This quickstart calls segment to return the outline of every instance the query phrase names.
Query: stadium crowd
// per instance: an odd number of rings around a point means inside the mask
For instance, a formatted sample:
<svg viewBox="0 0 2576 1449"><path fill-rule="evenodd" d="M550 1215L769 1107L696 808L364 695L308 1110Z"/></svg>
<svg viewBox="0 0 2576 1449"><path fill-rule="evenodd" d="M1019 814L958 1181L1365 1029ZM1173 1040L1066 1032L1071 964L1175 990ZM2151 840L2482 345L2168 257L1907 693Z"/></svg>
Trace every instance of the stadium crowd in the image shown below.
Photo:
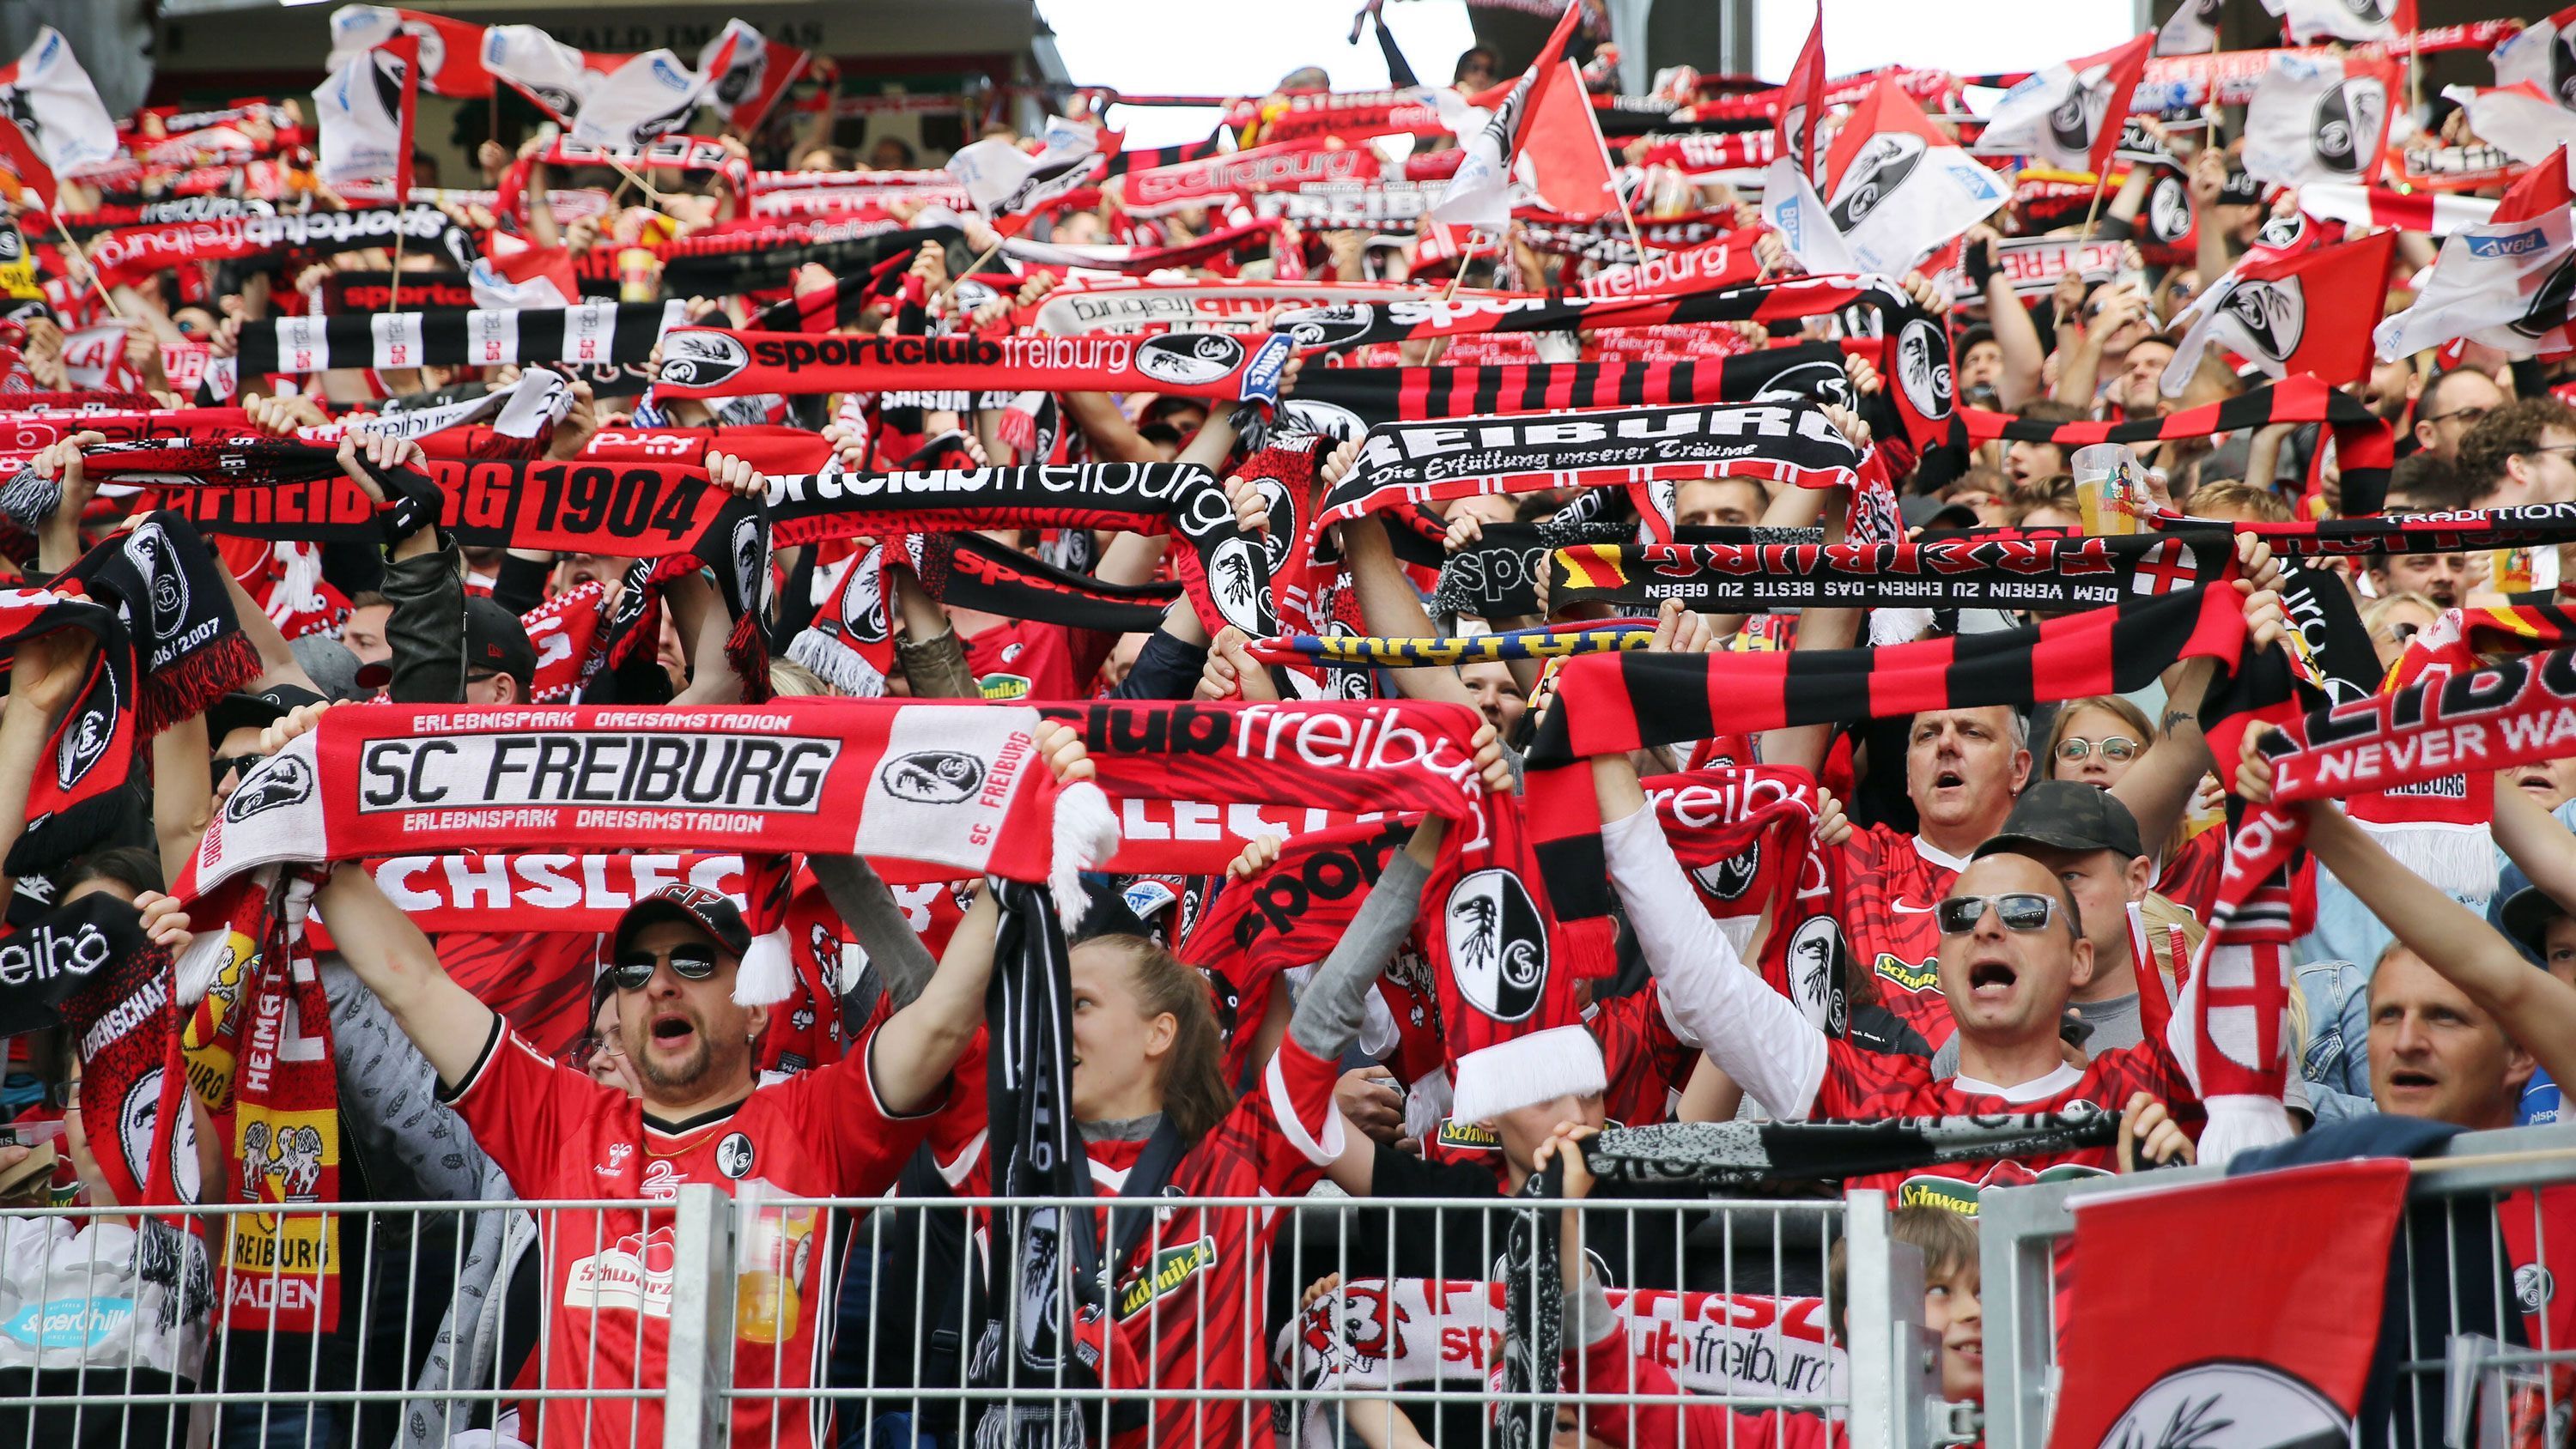
<svg viewBox="0 0 2576 1449"><path fill-rule="evenodd" d="M0 1444L659 1444L671 1344L701 1305L673 1257L687 1187L736 1199L730 1441L737 1445L1486 1443L1516 1194L1644 1202L1563 1216L1563 1373L1594 1392L1708 1395L1683 1414L1573 1394L1556 1422L1564 1444L1837 1443L1834 1413L1726 1407L1724 1395L1834 1400L1854 1336L1836 1235L1711 1207L1743 1192L1813 1208L1876 1187L1922 1260L1943 1398L1981 1399L1980 1192L2274 1150L2308 1133L2551 1124L2576 1057L2576 743L2552 735L2576 584L2567 45L2556 20L2489 28L2498 87L2424 97L2393 78L2410 58L2471 42L2348 15L2240 76L2176 28L1967 99L1959 76L1900 68L1831 82L1817 40L1780 89L1666 72L1632 96L1580 0L1526 73L1470 50L1447 83L1354 94L1301 70L1196 146L1128 150L1084 97L1025 137L999 112L952 158L832 127L830 65L735 26L696 60L583 56L529 29L350 5L315 93L109 119L53 31L0 79L12 229L0 233L0 593L6 1204L0 1240ZM1777 1123L1766 1182L1616 1179L1616 1128ZM2028 1147L1891 1168L1786 1123L2027 1126ZM465 189L412 136L422 91L490 108ZM1719 1366L1624 1333L1660 1311L1738 1350ZM1097 1196L1093 1214L954 1199Z"/></svg>

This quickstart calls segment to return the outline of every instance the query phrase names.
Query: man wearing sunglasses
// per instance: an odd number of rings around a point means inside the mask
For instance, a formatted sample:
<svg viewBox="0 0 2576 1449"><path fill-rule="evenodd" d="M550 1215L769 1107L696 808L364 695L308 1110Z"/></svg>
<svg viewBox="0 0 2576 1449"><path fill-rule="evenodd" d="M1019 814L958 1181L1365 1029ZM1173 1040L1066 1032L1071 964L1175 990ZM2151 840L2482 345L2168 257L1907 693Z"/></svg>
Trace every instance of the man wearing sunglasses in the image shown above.
<svg viewBox="0 0 2576 1449"><path fill-rule="evenodd" d="M2029 857L2052 872L2076 905L2091 952L2092 974L2069 996L2082 1026L2082 1046L2092 1054L2144 1041L2141 992L2152 986L2159 1000L2168 999L2163 975L2171 971L2180 931L2179 953L2186 960L2201 934L2187 913L2152 895L2153 863L2143 850L2133 814L2120 800L2095 785L2069 780L2035 781L2017 801L2001 832L1976 850L1977 858L2006 853ZM1933 1057L1932 1074L1936 1080L1959 1073L1962 1039L1954 1035Z"/></svg>
<svg viewBox="0 0 2576 1449"><path fill-rule="evenodd" d="M445 972L431 942L358 863L336 866L313 901L351 970L382 1000L438 1076L438 1090L526 1201L621 1199L635 1208L542 1212L539 1230L551 1306L542 1389L592 1389L605 1397L541 1406L537 1441L551 1449L662 1442L660 1400L624 1396L661 1383L675 1305L666 1267L675 1241L673 1205L683 1185L760 1183L775 1196L865 1198L890 1188L942 1104L954 1066L981 1026L999 916L988 894L971 907L921 992L856 1042L843 1060L767 1086L757 1081L755 1049L771 1011L734 1001L735 977L752 939L739 910L723 894L688 885L668 886L625 911L607 942L615 1032L641 1091L635 1098L541 1052ZM809 1418L761 1391L811 1386L829 1254L810 1241L814 1216L783 1212L771 1226L798 1245L739 1319L732 1423L733 1442L796 1449L816 1442ZM1037 744L1059 779L1088 778L1092 768L1072 731L1041 724ZM146 897L144 927L163 946L184 948L189 922L174 900ZM314 725L324 711L305 708L266 734L271 753Z"/></svg>
<svg viewBox="0 0 2576 1449"><path fill-rule="evenodd" d="M1798 1007L1745 969L1717 923L1697 901L1625 758L1597 757L1593 763L1609 871L1645 957L1679 1020L1688 1019L1711 1061L1784 1120L1866 1121L1901 1116L2052 1111L2081 1101L2123 1111L2123 1138L2146 1139L2191 1092L2183 1067L2166 1043L2151 1039L2086 1058L2061 1040L2060 1024L2071 996L2092 980L2096 955L2074 896L2049 864L2007 849L1981 855L1966 865L1928 912L1939 942L1936 960L1942 1002L1955 1030L1960 1062L1955 1075L1938 1076L1927 1058L1876 1052L1819 1034ZM2112 1148L2040 1154L2008 1165L1965 1164L1854 1180L1848 1186L1894 1189L1904 1202L1956 1203L1960 1194L1939 1181L2027 1181L2039 1172L2110 1171L2119 1159ZM2187 1003L2174 1010L2186 1039L2191 1018Z"/></svg>

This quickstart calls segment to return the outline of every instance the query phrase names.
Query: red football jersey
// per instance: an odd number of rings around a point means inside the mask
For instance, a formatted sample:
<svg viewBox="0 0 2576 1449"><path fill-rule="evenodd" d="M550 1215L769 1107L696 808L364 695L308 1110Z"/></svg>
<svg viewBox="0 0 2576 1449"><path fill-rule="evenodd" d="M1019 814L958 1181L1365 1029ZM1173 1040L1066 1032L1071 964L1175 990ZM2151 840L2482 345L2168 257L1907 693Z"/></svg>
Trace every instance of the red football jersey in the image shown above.
<svg viewBox="0 0 2576 1449"><path fill-rule="evenodd" d="M1875 825L1855 831L1841 848L1845 897L1840 917L1855 969L1872 971L1883 1004L1937 1050L1956 1030L1936 976L1939 932L1933 911L1967 861L1945 855L1914 836Z"/></svg>
<svg viewBox="0 0 2576 1449"><path fill-rule="evenodd" d="M2015 1088L2011 1096L1968 1090L1963 1078L1934 1079L1927 1059L1874 1052L1829 1040L1823 1078L1808 1116L1810 1120L1871 1121L1903 1116L1945 1116L2049 1112L2083 1101L2116 1113L2135 1091L2145 1091L2166 1102L2179 1115L2196 1100L2186 1076L2161 1040L2152 1040L2096 1055L2084 1069L2062 1066L2050 1076ZM2072 1175L2106 1174L2117 1169L2116 1149L2105 1146L1988 1163L1947 1164L1850 1179L1845 1188L1879 1188L1894 1194L1894 1206L1939 1205L1974 1215L1977 1189L1986 1183L2018 1185Z"/></svg>
<svg viewBox="0 0 2576 1449"><path fill-rule="evenodd" d="M1262 1323L1277 1216L1276 1209L1165 1207L1130 1257L1113 1271L1107 1316L1091 1298L1076 1312L1075 1337L1095 1360L1101 1384L1110 1389L1167 1388L1250 1389L1271 1384L1270 1347ZM1343 1130L1331 1097L1341 1069L1284 1037L1256 1087L1179 1158L1166 1187L1167 1196L1293 1199L1306 1193L1345 1144ZM1117 1449L1186 1445L1209 1449L1266 1449L1274 1442L1267 1405L1244 1400L1158 1399L1148 1405L1151 1423L1115 1437ZM1085 1145L1095 1194L1117 1199L1146 1145L1144 1140L1101 1140ZM964 1196L990 1194L990 1160L980 1131L943 1172ZM960 1066L960 1094L980 1092L983 1078L977 1063ZM954 1135L966 1113L952 1112L940 1135ZM1095 1230L1109 1243L1110 1215L1095 1216Z"/></svg>
<svg viewBox="0 0 2576 1449"><path fill-rule="evenodd" d="M548 1058L496 1019L482 1056L463 1082L445 1096L524 1199L635 1200L635 1210L562 1210L542 1215L548 1305L539 1388L622 1392L663 1387L673 1306L675 1235L671 1204L681 1184L704 1181L735 1195L738 1183L762 1183L773 1197L870 1196L889 1188L933 1116L895 1117L880 1105L867 1068L869 1039L838 1062L756 1090L733 1107L674 1124L649 1119L638 1102ZM818 1323L832 1311L822 1270L824 1214L807 1208L769 1210L744 1227L743 1251L764 1266L743 1271L738 1286L734 1380L743 1389L804 1388L817 1383ZM536 1400L537 1442L552 1449L662 1443L662 1404L658 1399ZM804 1449L818 1441L808 1410L758 1396L733 1399L732 1443L764 1449Z"/></svg>

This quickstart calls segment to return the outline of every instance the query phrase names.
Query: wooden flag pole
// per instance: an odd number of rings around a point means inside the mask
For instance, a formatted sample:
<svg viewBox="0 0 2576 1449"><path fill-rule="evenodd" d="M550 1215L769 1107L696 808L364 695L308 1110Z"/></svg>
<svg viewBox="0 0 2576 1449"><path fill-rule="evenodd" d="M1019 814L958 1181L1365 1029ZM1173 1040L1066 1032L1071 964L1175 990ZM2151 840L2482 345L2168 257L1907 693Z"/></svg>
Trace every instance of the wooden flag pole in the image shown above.
<svg viewBox="0 0 2576 1449"><path fill-rule="evenodd" d="M64 245L79 259L101 301L111 315L122 321L128 320L107 289L100 274L77 239L70 233L57 208L49 208L49 213Z"/></svg>

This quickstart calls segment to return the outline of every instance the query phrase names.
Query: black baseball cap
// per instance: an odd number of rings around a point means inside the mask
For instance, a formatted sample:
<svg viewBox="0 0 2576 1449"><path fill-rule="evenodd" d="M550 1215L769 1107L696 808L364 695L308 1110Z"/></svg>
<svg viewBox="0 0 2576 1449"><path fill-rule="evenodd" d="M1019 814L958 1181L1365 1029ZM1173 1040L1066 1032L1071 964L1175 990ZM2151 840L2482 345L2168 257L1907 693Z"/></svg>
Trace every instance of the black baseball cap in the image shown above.
<svg viewBox="0 0 2576 1449"><path fill-rule="evenodd" d="M289 704L259 694L232 692L222 696L206 709L206 722L210 744L219 747L226 735L238 729L262 729L284 718L289 711Z"/></svg>
<svg viewBox="0 0 2576 1449"><path fill-rule="evenodd" d="M2127 807L2103 788L2075 781L2043 780L2028 785L2016 801L2000 832L1975 849L1974 857L2023 851L2030 846L2085 852L2110 849L2128 860L2145 854L2134 817Z"/></svg>
<svg viewBox="0 0 2576 1449"><path fill-rule="evenodd" d="M488 597L468 597L465 610L466 665L469 675L486 672L510 675L519 683L523 700L532 688L536 661L535 651L517 615Z"/></svg>
<svg viewBox="0 0 2576 1449"><path fill-rule="evenodd" d="M2525 886L2506 899L2499 913L2499 921L2506 935L2524 947L2533 958L2546 960L2545 927L2549 921L2572 914L2537 886Z"/></svg>
<svg viewBox="0 0 2576 1449"><path fill-rule="evenodd" d="M1906 526L1931 530L1974 528L1981 522L1975 509L1966 504L1944 500L1928 494L1909 494L1899 499L1900 515Z"/></svg>
<svg viewBox="0 0 2576 1449"><path fill-rule="evenodd" d="M688 884L672 884L634 903L621 914L611 934L609 958L612 963L621 958L631 937L645 927L663 921L680 921L703 930L720 948L738 960L750 949L751 935L738 907L723 893Z"/></svg>

